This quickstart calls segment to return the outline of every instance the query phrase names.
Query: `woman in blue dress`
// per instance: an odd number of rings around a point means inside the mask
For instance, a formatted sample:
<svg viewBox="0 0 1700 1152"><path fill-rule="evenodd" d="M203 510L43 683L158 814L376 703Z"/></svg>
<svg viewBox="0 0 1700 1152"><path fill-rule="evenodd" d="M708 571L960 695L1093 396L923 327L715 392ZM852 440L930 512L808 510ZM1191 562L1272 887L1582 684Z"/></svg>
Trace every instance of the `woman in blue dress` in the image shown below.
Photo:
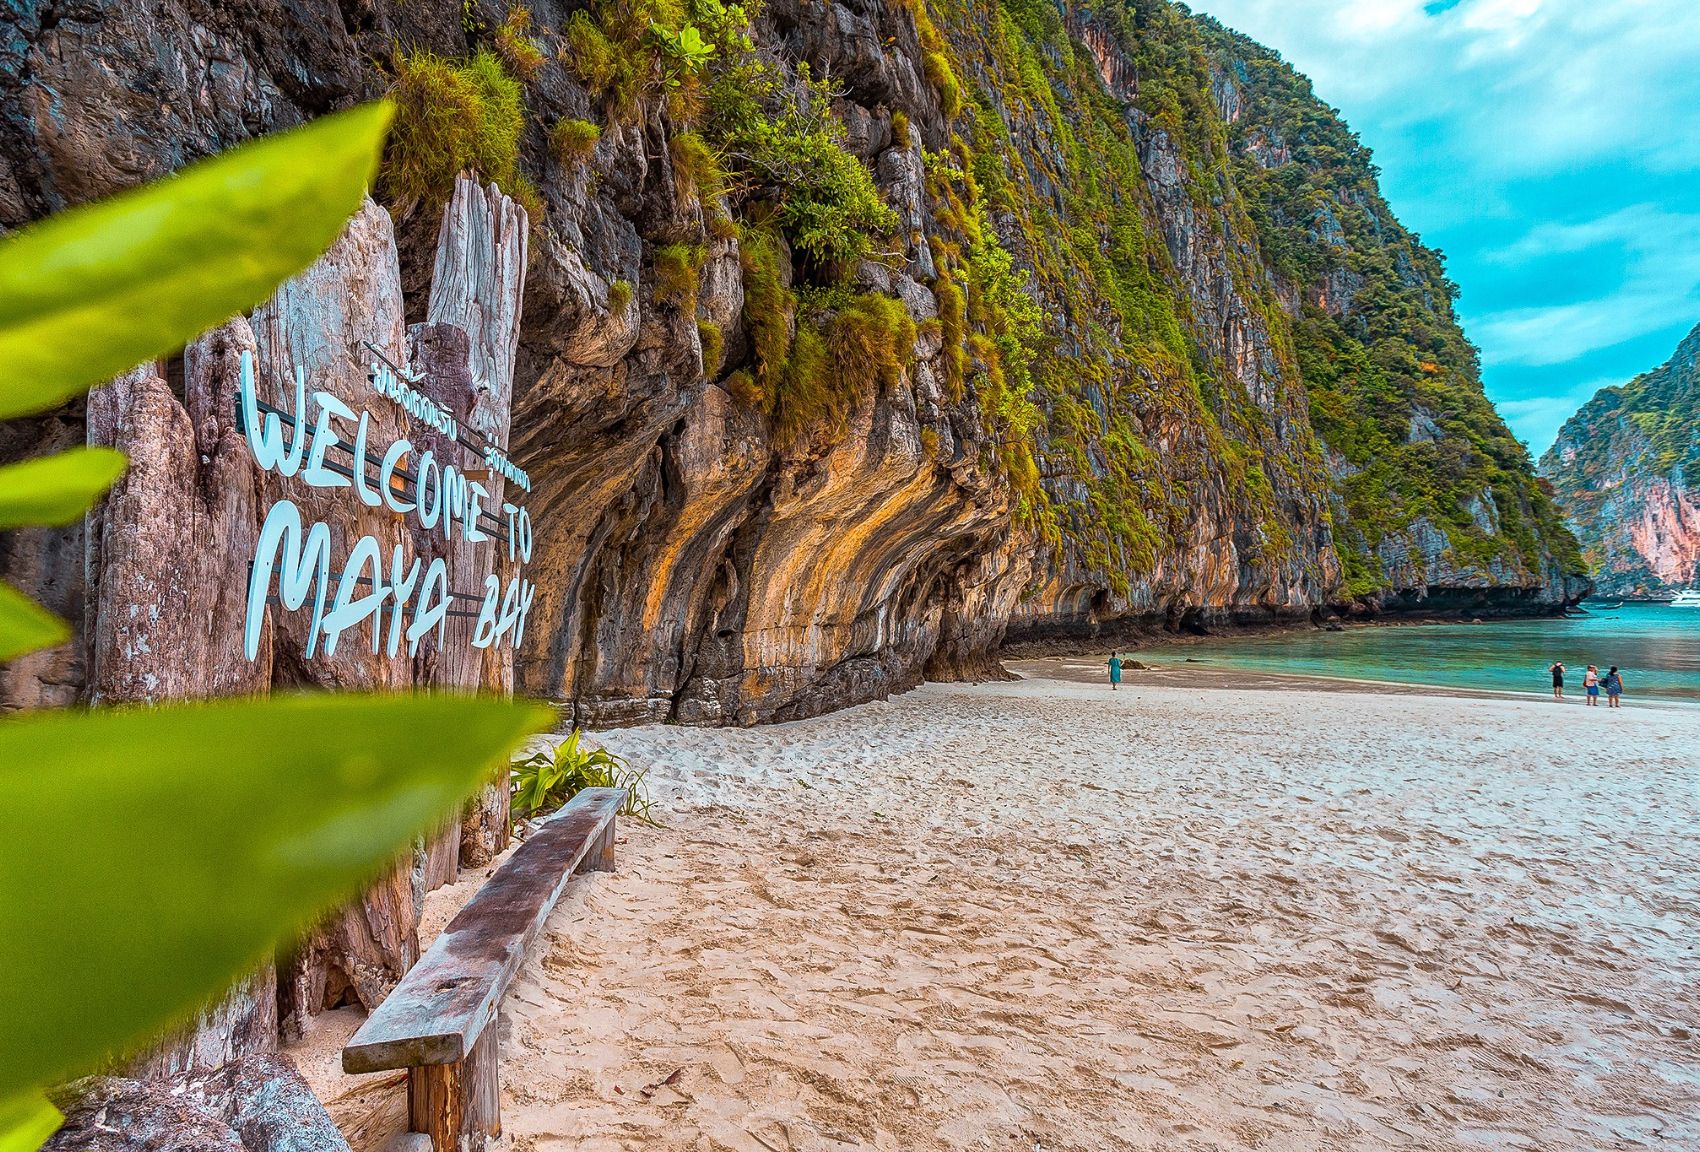
<svg viewBox="0 0 1700 1152"><path fill-rule="evenodd" d="M1119 654L1113 652L1107 661L1110 683L1113 691L1117 690L1121 680L1122 664Z"/></svg>

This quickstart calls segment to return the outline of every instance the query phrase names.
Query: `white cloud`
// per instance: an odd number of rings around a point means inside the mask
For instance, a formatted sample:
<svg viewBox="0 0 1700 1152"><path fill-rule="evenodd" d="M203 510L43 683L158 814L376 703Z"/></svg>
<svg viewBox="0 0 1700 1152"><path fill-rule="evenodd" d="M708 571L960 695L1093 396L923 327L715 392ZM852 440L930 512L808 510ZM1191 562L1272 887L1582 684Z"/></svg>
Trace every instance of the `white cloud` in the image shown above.
<svg viewBox="0 0 1700 1152"><path fill-rule="evenodd" d="M1513 243L1483 254L1486 262L1514 269L1524 265L1539 268L1542 259L1554 255L1592 256L1597 267L1623 266L1622 277L1599 276L1593 295L1556 304L1531 304L1473 316L1470 330L1491 365L1543 366L1564 364L1597 349L1610 347L1643 335L1700 319L1700 214L1670 213L1650 203L1630 206L1593 219L1573 222L1537 222Z"/></svg>

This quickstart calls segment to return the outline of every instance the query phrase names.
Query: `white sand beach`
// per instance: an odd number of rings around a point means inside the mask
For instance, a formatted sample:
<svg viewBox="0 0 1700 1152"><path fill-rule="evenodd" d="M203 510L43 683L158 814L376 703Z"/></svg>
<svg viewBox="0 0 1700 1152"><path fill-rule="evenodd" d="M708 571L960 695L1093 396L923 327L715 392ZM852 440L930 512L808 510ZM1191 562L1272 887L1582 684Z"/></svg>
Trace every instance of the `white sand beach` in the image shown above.
<svg viewBox="0 0 1700 1152"><path fill-rule="evenodd" d="M810 721L744 731L657 727L597 734L605 745L649 768L666 828L625 827L616 874L593 876L563 902L505 1006L504 1120L511 1149L1083 1149L1700 1148L1700 708L1593 710L1541 701L1172 686L1134 672L1122 689L1053 680L935 687ZM302 1058L324 1094L334 1098L354 1087L323 1059L350 1021L331 1018ZM375 1101L400 1093L393 1080L332 1102L344 1126L376 1134Z"/></svg>

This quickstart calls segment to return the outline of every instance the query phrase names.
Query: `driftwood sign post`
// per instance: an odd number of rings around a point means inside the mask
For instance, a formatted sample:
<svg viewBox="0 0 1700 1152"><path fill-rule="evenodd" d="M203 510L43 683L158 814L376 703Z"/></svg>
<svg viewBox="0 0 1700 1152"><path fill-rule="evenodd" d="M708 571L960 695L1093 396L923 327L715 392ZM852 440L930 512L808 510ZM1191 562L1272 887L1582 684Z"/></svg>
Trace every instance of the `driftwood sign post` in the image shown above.
<svg viewBox="0 0 1700 1152"><path fill-rule="evenodd" d="M87 440L125 450L132 466L86 522L85 656L91 702L112 703L260 694L276 689L512 691L512 647L522 638L532 595L524 569L532 548L527 476L507 457L513 369L527 255L526 213L500 191L461 179L443 215L426 322L407 327L394 229L387 213L368 200L324 257L257 309L197 339L177 363L143 365L90 394ZM493 781L438 838L313 931L275 970L269 964L183 1034L134 1063L133 1073L168 1076L275 1049L279 1027L298 1030L308 1015L351 999L373 1010L418 959L418 919L424 891L454 878L460 862L484 864L506 845L507 781Z"/></svg>

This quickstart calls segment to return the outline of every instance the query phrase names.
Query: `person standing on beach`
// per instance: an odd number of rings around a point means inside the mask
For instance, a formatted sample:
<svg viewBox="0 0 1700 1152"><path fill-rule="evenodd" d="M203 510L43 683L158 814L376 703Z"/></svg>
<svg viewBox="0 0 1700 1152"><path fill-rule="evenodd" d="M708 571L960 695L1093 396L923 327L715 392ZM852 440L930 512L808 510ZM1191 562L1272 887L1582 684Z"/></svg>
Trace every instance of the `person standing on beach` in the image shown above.
<svg viewBox="0 0 1700 1152"><path fill-rule="evenodd" d="M1600 689L1600 678L1597 667L1591 664L1587 666L1584 678L1584 685L1586 696L1585 705L1592 707L1597 706Z"/></svg>
<svg viewBox="0 0 1700 1152"><path fill-rule="evenodd" d="M1608 701L1608 708L1614 709L1620 707L1620 699L1623 689L1623 682L1617 666L1611 666L1606 675L1603 682Z"/></svg>
<svg viewBox="0 0 1700 1152"><path fill-rule="evenodd" d="M1107 662L1109 673L1110 684L1113 691L1117 690L1121 679L1122 662L1118 654L1113 651Z"/></svg>
<svg viewBox="0 0 1700 1152"><path fill-rule="evenodd" d="M1553 695L1556 700L1563 700L1564 667L1562 662L1555 662L1549 669L1552 677Z"/></svg>

